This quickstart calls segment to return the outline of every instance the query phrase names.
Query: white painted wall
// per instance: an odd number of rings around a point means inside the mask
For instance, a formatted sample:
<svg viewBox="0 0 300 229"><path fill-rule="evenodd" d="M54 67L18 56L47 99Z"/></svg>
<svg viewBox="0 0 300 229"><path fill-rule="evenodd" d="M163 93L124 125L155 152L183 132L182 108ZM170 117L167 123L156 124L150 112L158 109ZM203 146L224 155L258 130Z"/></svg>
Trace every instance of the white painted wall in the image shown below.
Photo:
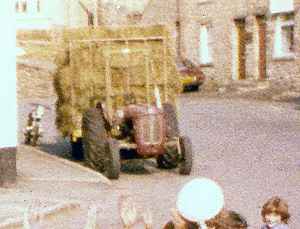
<svg viewBox="0 0 300 229"><path fill-rule="evenodd" d="M5 147L15 147L17 144L17 113L16 90L16 68L15 61L16 63L15 32L15 22L14 18L15 6L14 1L0 1L0 24L1 28L0 45L0 75L1 79L0 90L0 124L1 128L0 135L0 148Z"/></svg>
<svg viewBox="0 0 300 229"><path fill-rule="evenodd" d="M52 1L42 0L40 2L40 12L37 11L37 4L36 0L27 0L27 11L20 13L16 13L16 29L49 29L55 25L64 25L65 21L64 14L64 0L50 0Z"/></svg>
<svg viewBox="0 0 300 229"><path fill-rule="evenodd" d="M16 13L16 29L50 29L55 26L61 26L68 25L68 16L67 5L69 1L74 3L78 2L74 0L40 0L40 12L37 11L37 0L27 0L27 12ZM79 14L75 11L75 15Z"/></svg>

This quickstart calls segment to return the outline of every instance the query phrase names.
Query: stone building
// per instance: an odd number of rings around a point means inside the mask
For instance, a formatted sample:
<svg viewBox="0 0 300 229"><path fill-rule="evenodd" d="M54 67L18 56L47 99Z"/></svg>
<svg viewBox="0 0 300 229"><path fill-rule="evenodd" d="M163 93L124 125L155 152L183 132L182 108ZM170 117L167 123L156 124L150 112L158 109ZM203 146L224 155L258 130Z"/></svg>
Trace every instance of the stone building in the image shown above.
<svg viewBox="0 0 300 229"><path fill-rule="evenodd" d="M266 79L299 78L300 72L299 68L300 50L299 44L300 38L300 0L196 0L134 0L126 1L116 0L112 1L104 0L83 0L79 1L65 0L21 0L16 8L20 15L24 14L23 2L28 2L25 12L31 12L30 17L39 15L39 23L31 26L51 28L57 25L68 27L79 27L91 25L98 26L117 26L137 24L141 25L162 24L167 26L173 39L170 45L177 56L179 62L182 58L187 59L200 66L207 78L220 79L225 81L243 79ZM27 18L23 24L28 26L31 18ZM43 17L48 18L47 27L43 22Z"/></svg>
<svg viewBox="0 0 300 229"><path fill-rule="evenodd" d="M300 53L300 49L299 45L300 39L300 14L299 10L300 4L299 0L223 0L168 0L164 1L156 0L150 0L143 13L140 24L151 24L155 23L167 25L171 33L175 40L172 45L180 58L187 58L196 64L201 66L205 75L211 78L224 80L253 79L275 79L300 77L300 69L299 65Z"/></svg>

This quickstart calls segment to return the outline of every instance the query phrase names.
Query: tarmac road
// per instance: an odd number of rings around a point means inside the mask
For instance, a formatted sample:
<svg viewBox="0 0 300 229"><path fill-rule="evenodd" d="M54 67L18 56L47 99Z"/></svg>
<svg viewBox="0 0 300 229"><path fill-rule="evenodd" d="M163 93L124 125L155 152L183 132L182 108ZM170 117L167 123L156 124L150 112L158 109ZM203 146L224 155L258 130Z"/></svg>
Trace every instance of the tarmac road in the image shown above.
<svg viewBox="0 0 300 229"><path fill-rule="evenodd" d="M300 228L300 215L299 211L300 197L300 112L296 104L285 104L265 102L238 100L205 99L191 94L180 98L180 126L182 134L191 137L195 154L193 170L191 176L181 176L175 171L164 171L156 169L151 161L145 164L145 170L141 169L141 173L125 170L118 181L113 181L112 186L78 182L31 182L18 184L18 195L23 194L25 199L30 197L45 199L49 197L58 200L74 200L79 201L86 207L91 204L95 204L99 207L98 212L98 222L102 228L121 228L117 209L118 199L121 194L130 194L134 196L137 203L150 208L154 216L154 228L160 228L170 217L170 208L175 207L177 193L185 183L195 177L203 176L216 180L222 187L224 191L226 208L235 210L246 216L250 228L258 228L261 223L260 213L261 207L266 200L274 195L279 195L288 201L292 217L289 228ZM42 149L54 154L58 154L68 157L68 145L59 137L54 125L54 112L53 101L40 100L41 103L49 104L51 109L46 115L44 122L45 135L43 141ZM20 116L19 120L21 129L29 109L28 101L21 101L19 105ZM82 228L86 218L85 214L80 213L72 222L69 228Z"/></svg>

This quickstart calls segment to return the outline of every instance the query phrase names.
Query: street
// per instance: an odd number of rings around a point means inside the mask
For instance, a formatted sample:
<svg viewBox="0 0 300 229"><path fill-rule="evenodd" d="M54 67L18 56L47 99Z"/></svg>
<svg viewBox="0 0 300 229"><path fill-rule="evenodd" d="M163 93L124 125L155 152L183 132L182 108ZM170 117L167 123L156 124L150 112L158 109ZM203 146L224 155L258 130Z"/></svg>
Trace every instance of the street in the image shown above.
<svg viewBox="0 0 300 229"><path fill-rule="evenodd" d="M95 203L98 207L97 221L102 228L121 228L118 210L118 199L121 194L128 194L133 195L137 203L142 206L147 207L152 211L154 228L162 228L163 224L170 219L171 215L170 209L175 207L177 193L185 183L195 177L208 177L218 182L224 190L226 208L235 210L245 216L249 224L249 228L258 228L262 223L260 215L261 206L270 197L277 195L287 200L291 215L290 228L300 228L300 214L298 209L300 205L300 112L297 108L297 104L291 103L287 104L268 102L222 99L206 99L192 94L183 96L179 101L180 108L179 117L181 134L189 136L192 140L194 153L194 167L191 176L181 176L175 171L158 170L152 161L145 163L145 168L132 172L126 167L117 181L113 181L112 186L83 182L64 182L20 181L17 185L18 192L10 195L17 195L20 200L46 199L78 201L85 207ZM48 104L50 108L43 121L45 134L40 149L52 154L69 157L67 144L59 137L54 125L54 110L53 101L40 100L41 104ZM22 138L21 130L24 126L26 115L30 110L29 101L19 101L20 142ZM83 228L87 213L80 211L72 217L69 228ZM63 228L61 224L54 228Z"/></svg>

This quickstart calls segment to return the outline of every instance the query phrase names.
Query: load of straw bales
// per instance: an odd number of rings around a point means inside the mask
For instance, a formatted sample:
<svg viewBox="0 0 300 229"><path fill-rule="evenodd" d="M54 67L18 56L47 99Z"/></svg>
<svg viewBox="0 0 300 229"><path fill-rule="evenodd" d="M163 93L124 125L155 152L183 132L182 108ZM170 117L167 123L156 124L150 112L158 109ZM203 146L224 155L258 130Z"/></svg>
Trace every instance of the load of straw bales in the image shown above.
<svg viewBox="0 0 300 229"><path fill-rule="evenodd" d="M150 79L150 101L154 103L154 87L157 86L160 90L162 99L164 102L164 71L168 78L167 83L167 89L168 101L173 103L180 90L180 84L179 75L176 70L175 59L168 46L169 41L167 30L162 26L152 26L150 27L98 28L92 29L88 28L80 29L67 30L63 32L60 47L65 47L56 58L56 63L58 67L54 82L57 95L57 126L64 136L68 136L76 129L81 128L81 123L82 113L95 104L100 101L105 101L107 91L105 77L107 60L109 57L112 90L114 94L112 98L113 108L124 105L125 101L122 95L125 92L130 92L139 103L147 103L146 77L148 68ZM149 39L124 42L124 40L132 38L151 38L161 36L166 37L166 47L161 40ZM104 42L100 42L99 39L119 39L118 41ZM129 77L129 89L125 86L128 82L125 77ZM120 50L131 50L126 54ZM146 67L148 57L149 68Z"/></svg>

